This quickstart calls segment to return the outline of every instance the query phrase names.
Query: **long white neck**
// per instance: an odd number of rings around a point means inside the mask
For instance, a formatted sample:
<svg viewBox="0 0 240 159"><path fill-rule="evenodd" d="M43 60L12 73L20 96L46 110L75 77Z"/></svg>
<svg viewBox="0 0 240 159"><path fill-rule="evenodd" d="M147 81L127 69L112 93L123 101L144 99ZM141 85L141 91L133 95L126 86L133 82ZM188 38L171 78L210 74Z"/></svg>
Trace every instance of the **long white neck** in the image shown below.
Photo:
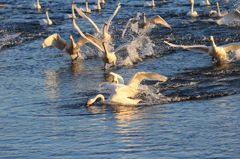
<svg viewBox="0 0 240 159"><path fill-rule="evenodd" d="M143 18L144 25L147 21L146 16L144 13Z"/></svg>
<svg viewBox="0 0 240 159"><path fill-rule="evenodd" d="M38 8L40 5L39 0L36 0L36 4Z"/></svg>
<svg viewBox="0 0 240 159"><path fill-rule="evenodd" d="M103 43L103 47L105 52L105 56L104 54L105 58L107 58L109 53L107 47L106 49L106 45L107 44Z"/></svg>
<svg viewBox="0 0 240 159"><path fill-rule="evenodd" d="M216 45L214 41L214 38L212 36L211 41L213 50L215 51L217 46Z"/></svg>
<svg viewBox="0 0 240 159"><path fill-rule="evenodd" d="M89 9L88 8L88 1L86 0L86 13Z"/></svg>
<svg viewBox="0 0 240 159"><path fill-rule="evenodd" d="M76 18L74 10L74 4L72 4L72 18Z"/></svg>
<svg viewBox="0 0 240 159"><path fill-rule="evenodd" d="M93 103L99 98L102 100L100 101L105 101L105 97L101 94L96 95L94 98L91 99L92 101L91 105Z"/></svg>
<svg viewBox="0 0 240 159"><path fill-rule="evenodd" d="M107 37L108 33L107 27L108 29L107 24L104 24L103 29L103 39L105 39Z"/></svg>
<svg viewBox="0 0 240 159"><path fill-rule="evenodd" d="M152 6L155 6L155 4L154 0L152 0Z"/></svg>
<svg viewBox="0 0 240 159"><path fill-rule="evenodd" d="M220 7L219 8L219 3L217 1L216 5L218 10L218 15L221 16Z"/></svg>
<svg viewBox="0 0 240 159"><path fill-rule="evenodd" d="M50 17L49 19L48 11L46 11L46 16L48 24L52 23L51 22Z"/></svg>
<svg viewBox="0 0 240 159"><path fill-rule="evenodd" d="M191 13L195 12L194 11L194 0L192 3L191 9Z"/></svg>
<svg viewBox="0 0 240 159"><path fill-rule="evenodd" d="M70 40L71 38L71 44L74 49L76 46L76 44L73 38L71 36Z"/></svg>
<svg viewBox="0 0 240 159"><path fill-rule="evenodd" d="M97 0L97 9L100 10L101 10L100 1L101 0Z"/></svg>

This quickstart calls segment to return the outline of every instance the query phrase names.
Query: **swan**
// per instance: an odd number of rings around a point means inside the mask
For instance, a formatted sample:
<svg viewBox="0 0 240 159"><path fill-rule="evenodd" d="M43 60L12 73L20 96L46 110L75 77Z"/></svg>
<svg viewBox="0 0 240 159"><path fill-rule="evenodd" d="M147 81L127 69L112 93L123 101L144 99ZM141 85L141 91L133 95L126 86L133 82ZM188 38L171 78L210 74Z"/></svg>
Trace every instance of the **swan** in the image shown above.
<svg viewBox="0 0 240 159"><path fill-rule="evenodd" d="M14 34L10 35L9 35L5 37L0 39L0 41L5 41L11 39L12 39L19 36L20 34L21 36L21 32L17 33Z"/></svg>
<svg viewBox="0 0 240 159"><path fill-rule="evenodd" d="M142 99L132 99L139 91L137 90L139 85L143 79L152 80L166 81L167 79L168 78L164 76L156 73L150 72L139 72L135 74L134 74L127 85L125 85L123 81L123 83L117 83L107 84L103 86L111 90L111 93L109 97L105 100L104 96L101 94L96 95L95 97L88 100L86 104L86 106L90 106L92 104L99 98L100 98L102 103L109 102L126 105L134 105L138 104L141 100ZM121 76L115 73L111 72L112 73L109 73L115 77L123 79Z"/></svg>
<svg viewBox="0 0 240 159"><path fill-rule="evenodd" d="M41 26L42 25L52 25L53 24L50 18L49 19L48 11L49 11L51 10L47 8L45 12L46 16L47 19L45 19L39 20Z"/></svg>
<svg viewBox="0 0 240 159"><path fill-rule="evenodd" d="M33 4L31 7L31 9L41 9L41 4L40 6L39 0L36 0L36 4Z"/></svg>
<svg viewBox="0 0 240 159"><path fill-rule="evenodd" d="M199 45L186 46L182 45L177 45L170 43L166 41L163 42L173 47L181 47L181 48L190 50L200 52L205 53L211 56L212 56L212 60L214 60L214 58L220 63L228 62L227 57L227 52L231 51L232 52L236 51L236 50L240 49L240 42L236 43L232 43L225 45L220 46L216 46L213 36L210 36L209 39L210 40L212 45L211 46Z"/></svg>
<svg viewBox="0 0 240 159"><path fill-rule="evenodd" d="M146 7L155 7L155 1L153 0L150 2L145 2L144 5Z"/></svg>
<svg viewBox="0 0 240 159"><path fill-rule="evenodd" d="M100 0L96 0L96 3L97 5L90 6L89 8L92 10L99 10L97 11L101 10Z"/></svg>
<svg viewBox="0 0 240 159"><path fill-rule="evenodd" d="M214 3L216 4L218 10L216 11L212 11L208 14L210 14L214 17L222 17L228 14L228 12L227 11L223 12L220 11L219 3L218 2Z"/></svg>
<svg viewBox="0 0 240 159"><path fill-rule="evenodd" d="M161 24L171 29L171 27L163 18L158 15L155 16L149 19L146 18L146 14L144 12L143 15L143 20L134 20L130 19L126 25L122 33L122 37L124 37L124 35L128 26L131 24L136 24L137 22L138 26L138 32L139 30L139 29L143 29L148 30L150 24L153 23Z"/></svg>
<svg viewBox="0 0 240 159"><path fill-rule="evenodd" d="M120 8L121 8L121 4L119 3L113 14L108 20L108 21L104 23L102 33L100 30L98 26L87 16L82 11L82 9L75 6L74 7L79 15L83 18L87 19L90 23L96 30L98 33L102 34L103 39L107 41L111 38L111 36L108 32L110 24L111 24L112 20L117 13Z"/></svg>
<svg viewBox="0 0 240 159"><path fill-rule="evenodd" d="M187 16L195 17L199 15L198 14L195 10L194 12L194 0L190 0L191 5L192 3L191 8L191 12L190 10L187 14Z"/></svg>
<svg viewBox="0 0 240 159"><path fill-rule="evenodd" d="M86 13L92 13L91 9L89 9L88 4L88 0L86 0L85 5L87 7L83 8L82 7L82 11Z"/></svg>
<svg viewBox="0 0 240 159"><path fill-rule="evenodd" d="M204 0L200 2L200 6L208 6L212 4L208 1L210 0Z"/></svg>
<svg viewBox="0 0 240 159"><path fill-rule="evenodd" d="M240 18L240 10L239 12L236 8L236 10L232 11L228 14L227 14L220 19L215 21L217 22L216 23L220 25L222 24L226 24L232 22L233 20L238 18L239 20Z"/></svg>
<svg viewBox="0 0 240 159"><path fill-rule="evenodd" d="M67 14L65 15L65 19L74 19L72 18L77 19L76 15L75 17L74 6L75 2L71 2L71 6L72 14Z"/></svg>
<svg viewBox="0 0 240 159"><path fill-rule="evenodd" d="M82 57L80 53L80 47L86 43L89 42L93 41L97 41L94 37L89 34L83 34L82 32L82 38L79 39L77 43L76 44L71 34L69 37L69 38L71 41L71 43L68 43L63 40L62 39L60 35L55 33L56 34L51 35L47 38L46 38L42 44L42 48L44 48L50 46L54 46L60 50L63 50L65 48L67 52L70 56L72 60L73 61L79 58L83 58ZM90 39L92 40L89 40Z"/></svg>

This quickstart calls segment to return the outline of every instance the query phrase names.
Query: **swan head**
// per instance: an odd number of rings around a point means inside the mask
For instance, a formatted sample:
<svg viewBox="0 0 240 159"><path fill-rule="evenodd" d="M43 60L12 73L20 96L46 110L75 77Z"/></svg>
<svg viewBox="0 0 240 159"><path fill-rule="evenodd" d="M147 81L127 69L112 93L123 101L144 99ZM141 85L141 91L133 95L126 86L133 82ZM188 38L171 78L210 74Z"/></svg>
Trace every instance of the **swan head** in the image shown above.
<svg viewBox="0 0 240 159"><path fill-rule="evenodd" d="M45 11L46 12L50 11L49 7L48 9L47 7Z"/></svg>
<svg viewBox="0 0 240 159"><path fill-rule="evenodd" d="M72 5L76 3L75 2L71 2Z"/></svg>
<svg viewBox="0 0 240 159"><path fill-rule="evenodd" d="M69 39L73 39L72 35L69 35Z"/></svg>
<svg viewBox="0 0 240 159"><path fill-rule="evenodd" d="M211 41L215 40L214 39L213 36L210 36L209 39Z"/></svg>
<svg viewBox="0 0 240 159"><path fill-rule="evenodd" d="M193 3L194 3L194 0L191 0L188 2Z"/></svg>
<svg viewBox="0 0 240 159"><path fill-rule="evenodd" d="M219 3L217 2L214 4L219 5Z"/></svg>
<svg viewBox="0 0 240 159"><path fill-rule="evenodd" d="M85 105L87 107L88 107L93 103L96 101L93 99L91 99L87 101Z"/></svg>

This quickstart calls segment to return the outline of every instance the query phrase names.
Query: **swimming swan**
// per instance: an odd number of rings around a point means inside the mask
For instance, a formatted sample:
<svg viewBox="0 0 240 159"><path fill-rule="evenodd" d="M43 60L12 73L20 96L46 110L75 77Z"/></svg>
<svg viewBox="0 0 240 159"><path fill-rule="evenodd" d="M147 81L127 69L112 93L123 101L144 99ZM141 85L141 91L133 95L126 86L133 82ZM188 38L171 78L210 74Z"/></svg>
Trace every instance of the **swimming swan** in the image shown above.
<svg viewBox="0 0 240 159"><path fill-rule="evenodd" d="M50 18L49 19L48 11L49 11L51 10L47 8L45 12L46 16L47 19L43 19L39 20L41 26L42 25L52 25L53 24Z"/></svg>
<svg viewBox="0 0 240 159"><path fill-rule="evenodd" d="M212 4L208 1L210 0L203 0L200 2L200 6L208 6Z"/></svg>
<svg viewBox="0 0 240 159"><path fill-rule="evenodd" d="M222 24L226 24L231 22L235 19L240 19L240 10L239 12L236 8L236 10L232 11L221 18L222 19L216 20L217 25L218 24L221 25Z"/></svg>
<svg viewBox="0 0 240 159"><path fill-rule="evenodd" d="M190 2L192 5L191 4L191 9L187 14L187 16L195 17L199 15L198 14L195 10L194 12L194 0L190 0Z"/></svg>
<svg viewBox="0 0 240 159"><path fill-rule="evenodd" d="M65 19L74 19L72 18L77 19L76 15L75 17L74 6L75 2L71 2L71 6L72 14L67 14L65 15Z"/></svg>
<svg viewBox="0 0 240 159"><path fill-rule="evenodd" d="M111 90L111 94L110 95L107 99L106 102L104 96L101 94L96 95L94 98L88 100L86 104L86 106L90 106L92 104L99 98L100 98L102 103L109 102L126 105L134 105L138 104L141 100L142 99L130 99L133 98L139 92L137 89L139 85L143 79L152 80L157 80L164 81L164 83L167 79L168 78L164 76L156 73L150 72L139 72L132 76L132 77L127 85L116 83L118 84L112 83L114 84L107 84L103 87L109 88ZM123 79L121 76L115 73L111 72L110 74L114 76L120 77Z"/></svg>
<svg viewBox="0 0 240 159"><path fill-rule="evenodd" d="M124 37L125 31L126 33L127 27L131 24L136 24L137 22L138 26L138 32L139 30L139 29L143 29L148 30L150 23L154 23L161 24L171 29L171 27L163 18L158 15L153 17L149 19L146 18L146 14L144 12L143 14L143 20L136 20L138 19L134 20L130 19L126 25L122 33L122 37Z"/></svg>
<svg viewBox="0 0 240 159"><path fill-rule="evenodd" d="M214 3L216 4L218 10L216 11L210 11L210 13L208 13L214 17L222 17L228 14L228 12L227 11L223 12L220 11L219 3L218 2Z"/></svg>
<svg viewBox="0 0 240 159"><path fill-rule="evenodd" d="M85 1L85 6L87 7L83 8L82 7L82 11L86 13L92 13L91 9L89 9L88 4L88 0Z"/></svg>
<svg viewBox="0 0 240 159"><path fill-rule="evenodd" d="M90 6L89 8L92 10L99 10L97 11L101 10L100 0L96 0L96 2L95 2L97 5Z"/></svg>
<svg viewBox="0 0 240 159"><path fill-rule="evenodd" d="M40 6L39 0L36 0L36 4L33 4L31 7L31 9L41 9L41 4Z"/></svg>
<svg viewBox="0 0 240 159"><path fill-rule="evenodd" d="M155 3L154 0L150 1L152 2L145 2L144 5L146 7L155 7Z"/></svg>
<svg viewBox="0 0 240 159"><path fill-rule="evenodd" d="M208 54L213 57L212 60L215 58L219 63L225 62L229 62L227 60L227 52L231 51L232 52L236 51L236 50L240 49L240 42L236 43L232 43L225 45L220 46L216 46L213 36L210 36L209 39L210 40L212 44L211 46L199 45L186 46L184 45L177 45L170 43L166 41L163 42L173 47L181 47L181 48L190 50L204 53Z"/></svg>

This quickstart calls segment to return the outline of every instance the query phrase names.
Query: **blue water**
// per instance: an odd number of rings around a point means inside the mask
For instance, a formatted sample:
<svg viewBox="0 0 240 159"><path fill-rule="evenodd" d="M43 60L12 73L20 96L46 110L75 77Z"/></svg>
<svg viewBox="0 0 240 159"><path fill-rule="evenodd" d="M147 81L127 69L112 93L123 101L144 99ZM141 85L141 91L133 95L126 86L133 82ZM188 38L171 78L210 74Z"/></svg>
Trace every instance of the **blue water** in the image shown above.
<svg viewBox="0 0 240 159"><path fill-rule="evenodd" d="M145 38L152 40L154 53L150 56L140 56L142 60L130 65L121 64L128 50L124 49L118 53L117 67L104 72L102 60L94 52L95 48L90 45L81 47L85 59L72 62L69 56L65 51L61 51L53 47L42 49L41 44L45 38L54 33L59 33L66 42L71 33L76 40L80 37L72 26L71 20L64 19L64 15L71 13L70 1L53 1L39 0L42 7L41 11L31 10L29 1L18 2L11 0L3 0L0 4L17 5L24 4L17 8L0 8L0 38L22 31L20 37L1 43L2 47L0 51L0 145L0 158L124 158L240 158L240 110L239 106L240 96L240 63L237 58L225 65L217 65L211 62L211 57L205 54L170 47L163 43L164 39L173 43L188 45L197 44L211 45L208 39L210 35L215 37L216 44L220 45L239 41L240 28L239 21L226 25L217 25L216 23L203 21L211 18L207 14L193 19L185 16L191 7L188 1L156 1L156 8L143 8L143 0L135 1L124 0L108 2L100 12L94 12L89 15L100 27L111 15L118 3L122 3L119 13L114 17L110 30L113 36L113 43L115 47L131 39L128 32L125 39L121 39L121 32L128 19L136 15L137 11L145 12L149 18L158 14L172 26L172 30L157 24ZM168 81L160 83L144 81L142 87L147 86L153 88L164 95L164 99L150 99L146 96L142 96L143 102L136 106L106 105L95 104L89 107L84 106L87 100L99 93L109 96L108 92L99 86L103 83L109 81L109 71L121 74L127 82L134 73L141 71L158 73L168 77ZM240 7L239 1L227 1L220 0L221 10L230 11ZM44 9L50 7L49 17L59 25L40 26L38 20L45 18ZM83 19L77 19L77 23L83 31L93 34L93 30L87 21ZM198 13L203 14L210 10L216 10L216 6L202 7L196 4L195 9ZM81 0L75 3L79 7L85 3ZM95 4L91 1L90 5Z"/></svg>

